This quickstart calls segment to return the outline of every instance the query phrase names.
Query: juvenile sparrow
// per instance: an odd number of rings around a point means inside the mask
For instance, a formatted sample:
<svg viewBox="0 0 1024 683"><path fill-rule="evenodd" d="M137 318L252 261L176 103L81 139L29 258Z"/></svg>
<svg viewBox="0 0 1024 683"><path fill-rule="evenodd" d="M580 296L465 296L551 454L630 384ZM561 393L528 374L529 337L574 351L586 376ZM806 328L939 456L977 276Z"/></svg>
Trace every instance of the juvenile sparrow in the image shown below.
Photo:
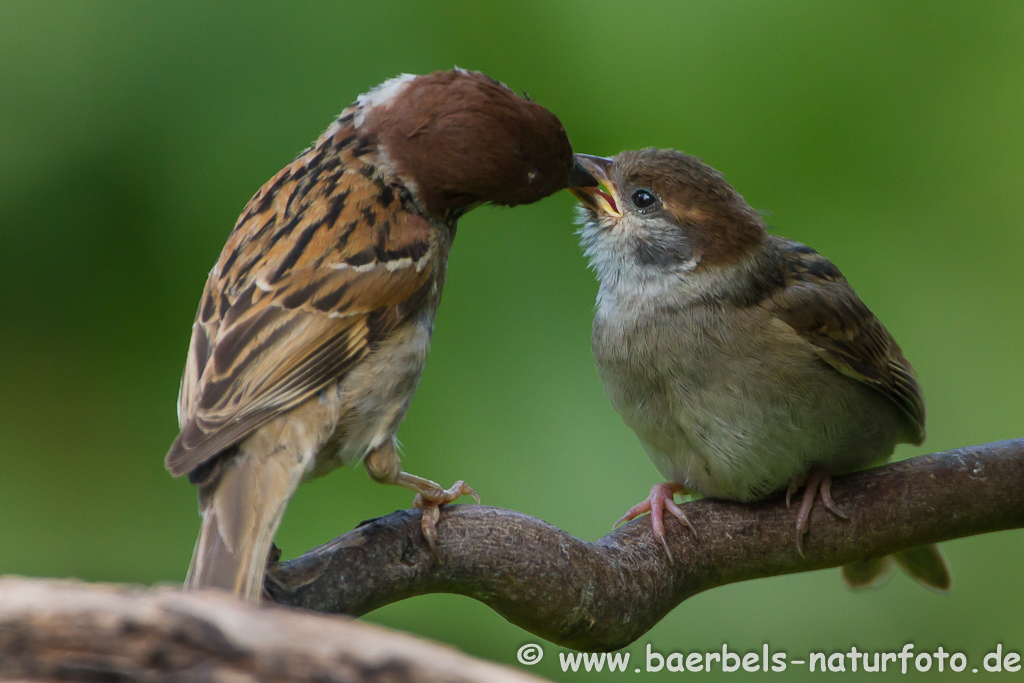
<svg viewBox="0 0 1024 683"><path fill-rule="evenodd" d="M484 203L512 206L537 201L572 183L597 183L575 163L569 141L557 116L480 73L457 70L420 76L401 75L358 97L316 141L265 184L247 204L209 276L195 320L178 403L180 431L165 459L168 470L198 486L202 525L186 582L187 588L220 587L258 603L271 543L288 503L300 483L347 463L363 462L371 478L415 490L415 505L423 509L422 533L433 548L439 507L473 491L461 481L449 488L401 470L395 436L417 386L427 353L458 217Z"/></svg>
<svg viewBox="0 0 1024 683"><path fill-rule="evenodd" d="M717 171L676 150L623 151L613 159L576 155L606 188L572 190L582 202L582 243L600 282L591 344L606 394L668 483L655 485L647 499L627 512L621 522L650 511L655 534L664 543L663 510L690 526L672 494L686 492L735 501L754 501L786 488L788 497L802 486L804 491L794 527L798 551L816 497L832 512L843 517L830 496L830 475L849 472L889 458L898 443L923 443L926 406L914 372L891 335L860 300L836 266L807 246L767 233L762 219ZM949 573L936 547L929 546L898 553L894 558L918 580L940 590L949 589ZM843 569L851 585L870 585L884 569L883 561L869 561Z"/></svg>

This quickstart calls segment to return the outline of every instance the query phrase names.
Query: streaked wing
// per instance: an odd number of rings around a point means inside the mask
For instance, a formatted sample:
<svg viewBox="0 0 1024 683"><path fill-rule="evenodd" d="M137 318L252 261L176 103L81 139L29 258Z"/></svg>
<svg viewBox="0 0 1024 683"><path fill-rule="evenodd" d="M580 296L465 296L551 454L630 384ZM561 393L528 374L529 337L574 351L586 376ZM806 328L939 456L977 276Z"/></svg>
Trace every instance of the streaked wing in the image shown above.
<svg viewBox="0 0 1024 683"><path fill-rule="evenodd" d="M346 145L359 144L340 131L333 136L342 146L331 150L332 139L322 140L271 180L248 204L209 279L195 323L179 397L179 434L165 460L175 477L193 470L244 438L268 420L305 401L338 380L381 339L412 315L433 287L437 253L428 222L402 208L401 189L376 180L358 160L348 155ZM348 163L329 163L337 155Z"/></svg>
<svg viewBox="0 0 1024 683"><path fill-rule="evenodd" d="M917 443L924 442L925 407L923 395L912 367L891 335L859 298L836 267L815 251L799 243L777 239L786 257L786 286L776 291L772 298L775 314L801 336L813 345L821 358L841 373L871 386L891 400L908 418Z"/></svg>

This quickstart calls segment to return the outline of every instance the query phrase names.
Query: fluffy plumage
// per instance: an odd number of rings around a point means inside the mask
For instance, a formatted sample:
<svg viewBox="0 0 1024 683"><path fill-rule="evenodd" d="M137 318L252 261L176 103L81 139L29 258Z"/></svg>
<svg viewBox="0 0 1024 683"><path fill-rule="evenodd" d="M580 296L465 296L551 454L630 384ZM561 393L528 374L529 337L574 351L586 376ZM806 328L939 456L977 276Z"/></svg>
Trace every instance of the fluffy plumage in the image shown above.
<svg viewBox="0 0 1024 683"><path fill-rule="evenodd" d="M795 528L798 550L817 494L831 511L841 514L829 495L830 474L849 472L889 458L898 442L923 443L926 406L913 369L888 331L860 300L836 266L807 246L768 234L761 219L717 171L678 151L648 149L607 158L580 157L608 190L573 190L582 201L583 243L600 282L592 345L606 393L662 474L674 484L701 495L741 501L756 500L788 487L790 493L807 483ZM671 489L658 484L649 499L626 514L629 519L649 510L658 533L664 508L686 521L671 501ZM948 575L937 551L912 557L932 564L914 576L929 576L936 587L948 588Z"/></svg>

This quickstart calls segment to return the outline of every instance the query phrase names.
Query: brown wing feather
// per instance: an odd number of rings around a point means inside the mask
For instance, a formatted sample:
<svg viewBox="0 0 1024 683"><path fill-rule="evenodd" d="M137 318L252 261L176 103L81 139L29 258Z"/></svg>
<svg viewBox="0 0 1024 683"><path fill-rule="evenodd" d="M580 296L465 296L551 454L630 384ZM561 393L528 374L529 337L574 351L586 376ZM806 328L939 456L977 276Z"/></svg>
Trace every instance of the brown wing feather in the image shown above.
<svg viewBox="0 0 1024 683"><path fill-rule="evenodd" d="M917 443L924 442L926 413L923 395L914 370L889 332L859 298L836 267L815 251L799 243L778 239L780 250L784 257L786 286L776 292L771 299L776 315L816 348L821 358L844 375L858 380L878 390L896 405L908 419L911 437Z"/></svg>
<svg viewBox="0 0 1024 683"><path fill-rule="evenodd" d="M305 401L341 378L374 344L413 314L433 284L438 251L428 222L405 209L398 196L405 190L376 180L343 146L356 143L341 130L331 138L325 137L271 180L248 204L208 280L195 322L179 398L180 433L166 457L167 468L176 476L190 472L250 434L262 424ZM346 141L340 148L330 149L338 141Z"/></svg>

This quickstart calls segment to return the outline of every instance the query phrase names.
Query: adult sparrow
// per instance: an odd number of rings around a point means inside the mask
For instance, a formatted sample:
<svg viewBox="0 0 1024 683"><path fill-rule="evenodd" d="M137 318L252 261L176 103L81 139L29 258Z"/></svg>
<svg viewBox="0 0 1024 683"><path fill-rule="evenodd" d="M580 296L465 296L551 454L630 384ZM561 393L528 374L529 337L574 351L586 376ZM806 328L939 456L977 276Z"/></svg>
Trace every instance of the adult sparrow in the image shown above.
<svg viewBox="0 0 1024 683"><path fill-rule="evenodd" d="M843 516L830 495L830 477L888 459L897 444L924 442L925 403L914 371L893 338L855 293L836 266L807 246L767 233L763 220L717 172L694 157L672 150L623 151L613 159L577 156L606 188L572 190L582 202L582 243L600 282L591 344L606 394L668 483L655 485L646 500L628 511L621 522L650 511L655 534L665 545L663 519L665 509L690 526L672 494L683 491L734 501L754 501L786 488L788 497L803 486L804 490L794 529L798 551L816 498L833 513ZM898 553L894 558L919 581L946 591L951 581L943 559L934 545ZM843 569L852 585L869 585L883 573L884 561L869 561Z"/></svg>
<svg viewBox="0 0 1024 683"><path fill-rule="evenodd" d="M258 603L271 543L288 503L300 483L344 464L362 462L373 479L415 490L415 505L423 509L422 531L433 549L440 506L473 491L461 481L449 488L401 470L395 437L424 367L458 217L484 203L511 206L534 202L572 184L597 182L576 164L564 129L554 114L480 73L456 70L420 76L402 75L357 98L313 144L267 182L246 205L208 278L193 327L178 403L180 432L166 457L167 469L198 486L202 525L186 581L187 588L219 587Z"/></svg>

